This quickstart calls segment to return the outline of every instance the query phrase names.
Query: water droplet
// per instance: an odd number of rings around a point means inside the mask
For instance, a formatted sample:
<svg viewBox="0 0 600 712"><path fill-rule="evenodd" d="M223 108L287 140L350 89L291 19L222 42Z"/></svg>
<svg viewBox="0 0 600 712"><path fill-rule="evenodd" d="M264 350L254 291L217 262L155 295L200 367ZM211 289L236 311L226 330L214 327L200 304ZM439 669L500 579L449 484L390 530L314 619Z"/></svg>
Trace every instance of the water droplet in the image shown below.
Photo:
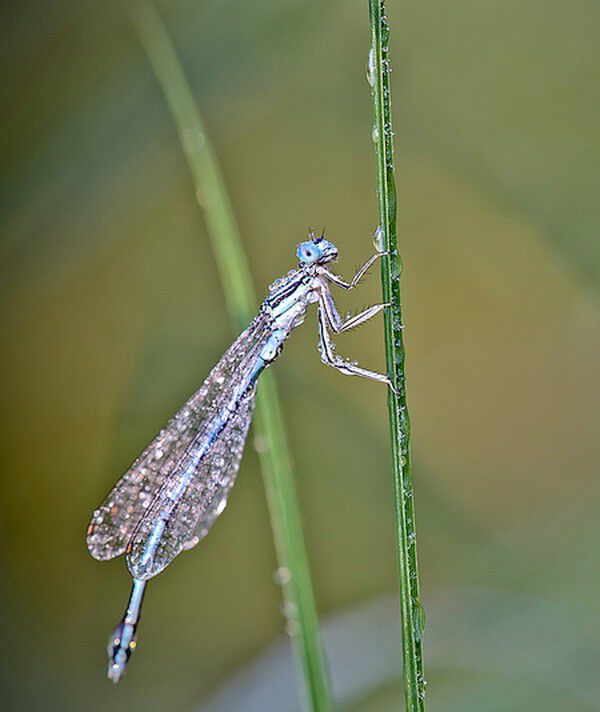
<svg viewBox="0 0 600 712"><path fill-rule="evenodd" d="M425 694L426 690L427 682L423 674L420 671L417 675L418 695L420 700L425 700Z"/></svg>
<svg viewBox="0 0 600 712"><path fill-rule="evenodd" d="M213 191L211 187L205 184L205 185L200 186L196 192L196 197L199 204L201 208L205 209L210 206L213 200Z"/></svg>
<svg viewBox="0 0 600 712"><path fill-rule="evenodd" d="M203 149L206 142L203 132L197 127L188 127L183 130L182 141L184 151L188 154L197 154Z"/></svg>
<svg viewBox="0 0 600 712"><path fill-rule="evenodd" d="M288 584L291 579L291 573L287 567L279 567L276 571L274 575L274 579L275 583L282 586Z"/></svg>
<svg viewBox="0 0 600 712"><path fill-rule="evenodd" d="M385 236L383 228L380 226L378 226L373 235L373 243L375 247L378 252L383 252L385 247L384 242Z"/></svg>
<svg viewBox="0 0 600 712"><path fill-rule="evenodd" d="M200 539L198 536L193 536L188 542L184 543L183 547L186 551L193 548L199 543Z"/></svg>
<svg viewBox="0 0 600 712"><path fill-rule="evenodd" d="M416 596L413 600L413 616L415 637L417 641L421 641L426 625L426 616L424 608ZM423 680L423 687L427 684L423 678Z"/></svg>
<svg viewBox="0 0 600 712"><path fill-rule="evenodd" d="M225 509L227 505L227 501L225 497L223 497L218 503L215 509L217 516L219 516Z"/></svg>
<svg viewBox="0 0 600 712"><path fill-rule="evenodd" d="M259 435L255 437L253 441L253 445L256 451L261 454L268 452L268 445L267 441L264 437Z"/></svg>
<svg viewBox="0 0 600 712"><path fill-rule="evenodd" d="M293 638L297 636L299 628L297 621L292 621L288 620L285 626L285 630L289 637Z"/></svg>
<svg viewBox="0 0 600 712"><path fill-rule="evenodd" d="M372 135L372 139L373 143L377 143L379 141L380 135L379 128L375 125L373 126Z"/></svg>
<svg viewBox="0 0 600 712"><path fill-rule="evenodd" d="M285 600L282 607L282 612L286 619L290 622L295 620L297 616L297 608L296 604L289 600Z"/></svg>
<svg viewBox="0 0 600 712"><path fill-rule="evenodd" d="M369 52L367 64L367 80L370 86L374 88L375 82L375 53L372 47Z"/></svg>

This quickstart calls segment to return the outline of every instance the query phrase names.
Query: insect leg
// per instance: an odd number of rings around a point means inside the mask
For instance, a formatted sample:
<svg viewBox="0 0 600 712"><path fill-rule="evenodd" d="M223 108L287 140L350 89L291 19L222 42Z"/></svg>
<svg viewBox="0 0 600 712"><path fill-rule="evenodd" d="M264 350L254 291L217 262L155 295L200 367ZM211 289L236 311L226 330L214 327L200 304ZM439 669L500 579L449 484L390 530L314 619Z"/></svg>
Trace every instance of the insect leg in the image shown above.
<svg viewBox="0 0 600 712"><path fill-rule="evenodd" d="M360 267L350 282L345 281L344 279L326 269L323 269L322 274L330 281L340 287L347 290L354 289L360 281L367 271L371 268L378 258L391 253L387 252L376 252Z"/></svg>
<svg viewBox="0 0 600 712"><path fill-rule="evenodd" d="M387 375L365 369L360 367L355 363L346 360L335 354L335 345L332 340L327 327L328 319L325 308L325 302L322 297L319 301L318 317L319 339L319 348L321 359L325 364L331 366L345 375L354 375L385 383L394 389Z"/></svg>
<svg viewBox="0 0 600 712"><path fill-rule="evenodd" d="M320 297L320 303L323 307L329 324L334 332L340 333L356 327L364 323L376 315L387 305L383 304L374 305L344 320L340 315L336 307L332 296L327 286L324 282Z"/></svg>

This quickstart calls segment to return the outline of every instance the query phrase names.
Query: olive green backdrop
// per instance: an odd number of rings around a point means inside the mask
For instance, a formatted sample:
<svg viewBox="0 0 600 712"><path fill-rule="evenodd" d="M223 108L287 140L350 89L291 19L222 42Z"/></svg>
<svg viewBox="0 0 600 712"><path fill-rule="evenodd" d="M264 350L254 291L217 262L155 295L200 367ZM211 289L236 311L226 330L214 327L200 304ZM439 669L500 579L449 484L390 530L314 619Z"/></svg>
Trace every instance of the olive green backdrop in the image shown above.
<svg viewBox="0 0 600 712"><path fill-rule="evenodd" d="M256 453L248 446L228 509L201 546L183 555L149 587L137 652L123 683L115 689L105 678L105 641L124 608L130 582L122 560L98 564L85 551L84 533L90 513L159 427L199 384L233 338L207 234L166 104L120 2L7 3L2 9L1 344L2 351L0 661L1 707L12 710L297 710L295 687L286 657L273 550ZM425 645L430 710L595 710L599 707L598 431L600 246L598 240L597 2L436 1L390 2L407 345L423 602L428 616ZM310 226L323 227L341 251L339 271L346 276L371 253L376 217L370 95L365 77L368 37L366 2L258 2L187 0L158 5L218 151L260 296L272 280L294 266L294 249ZM384 388L344 377L319 363L314 314L292 338L274 369L279 379L319 607L326 623L332 671L345 710L399 710L399 645L395 636L394 527ZM383 367L381 324L375 323L338 340L340 351L371 367ZM378 300L376 277L340 301L345 310Z"/></svg>

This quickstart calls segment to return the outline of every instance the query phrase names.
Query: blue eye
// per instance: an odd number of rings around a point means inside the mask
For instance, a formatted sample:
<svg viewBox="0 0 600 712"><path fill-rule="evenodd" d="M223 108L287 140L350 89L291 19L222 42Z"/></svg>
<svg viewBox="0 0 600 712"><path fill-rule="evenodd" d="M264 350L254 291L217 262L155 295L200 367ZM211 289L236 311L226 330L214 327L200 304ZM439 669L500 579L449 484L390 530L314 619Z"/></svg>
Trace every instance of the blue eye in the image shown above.
<svg viewBox="0 0 600 712"><path fill-rule="evenodd" d="M297 251L297 255L300 261L307 264L313 263L319 259L321 255L321 252L317 246L312 242L302 242L298 247Z"/></svg>

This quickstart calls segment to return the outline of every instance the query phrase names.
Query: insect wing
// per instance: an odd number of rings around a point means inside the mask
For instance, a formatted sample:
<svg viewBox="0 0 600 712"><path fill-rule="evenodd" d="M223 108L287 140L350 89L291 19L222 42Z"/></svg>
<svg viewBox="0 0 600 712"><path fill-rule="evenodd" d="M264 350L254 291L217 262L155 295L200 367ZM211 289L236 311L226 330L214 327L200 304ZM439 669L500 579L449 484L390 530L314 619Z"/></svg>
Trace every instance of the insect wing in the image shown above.
<svg viewBox="0 0 600 712"><path fill-rule="evenodd" d="M142 518L133 536L127 558L127 566L135 579L148 579L158 574L183 550L192 548L205 536L215 520L224 511L229 493L235 481L252 415L255 391L253 387L242 400L206 453L195 466L195 470L183 492L179 493L174 504L173 490L178 486L179 478L173 474ZM164 523L160 536L150 556L147 552L149 543L161 518ZM194 455L191 451L178 466L178 470L185 471Z"/></svg>
<svg viewBox="0 0 600 712"><path fill-rule="evenodd" d="M245 371L268 337L268 317L260 313L247 329L236 340L213 369L200 388L167 424L118 482L100 506L94 513L87 532L87 546L93 557L100 560L110 559L124 553L138 524L186 453L201 436L206 425L227 399L229 387Z"/></svg>

